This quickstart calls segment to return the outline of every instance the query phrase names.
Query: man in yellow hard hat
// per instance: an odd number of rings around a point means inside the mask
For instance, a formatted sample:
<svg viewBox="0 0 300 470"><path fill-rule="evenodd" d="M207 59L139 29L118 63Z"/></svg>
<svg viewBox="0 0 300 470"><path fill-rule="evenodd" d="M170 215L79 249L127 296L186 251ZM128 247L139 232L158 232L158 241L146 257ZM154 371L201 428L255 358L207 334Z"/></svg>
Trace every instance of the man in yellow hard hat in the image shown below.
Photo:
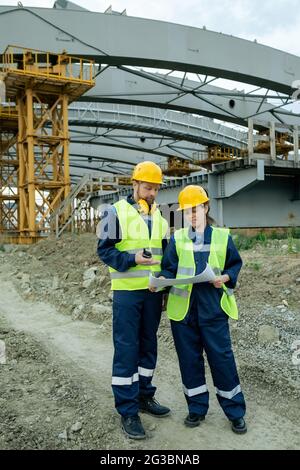
<svg viewBox="0 0 300 470"><path fill-rule="evenodd" d="M133 194L126 199L120 200L107 210L106 217L101 218L98 247L98 254L101 260L109 266L113 296L113 330L114 352L112 386L115 399L115 406L121 417L122 429L128 437L135 439L143 439L146 435L138 414L140 410L158 417L168 416L170 409L159 404L154 398L156 388L151 384L157 358L157 334L162 308L162 292L154 293L148 291L149 273L161 271L160 264L167 242L165 237L168 229L168 223L162 216L155 202L162 181L162 172L159 166L149 160L137 164L132 174Z"/></svg>

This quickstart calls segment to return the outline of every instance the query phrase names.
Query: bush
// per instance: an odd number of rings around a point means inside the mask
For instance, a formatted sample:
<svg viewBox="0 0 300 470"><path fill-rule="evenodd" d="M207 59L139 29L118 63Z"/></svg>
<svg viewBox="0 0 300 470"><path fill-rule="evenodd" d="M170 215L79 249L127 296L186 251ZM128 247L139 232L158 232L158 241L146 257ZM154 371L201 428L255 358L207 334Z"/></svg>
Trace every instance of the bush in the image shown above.
<svg viewBox="0 0 300 470"><path fill-rule="evenodd" d="M239 234L237 234L232 236L234 242L238 250L247 250L251 249L254 245L254 241L253 237L247 237L243 235Z"/></svg>
<svg viewBox="0 0 300 470"><path fill-rule="evenodd" d="M291 236L296 239L300 239L300 227L292 227L291 230Z"/></svg>

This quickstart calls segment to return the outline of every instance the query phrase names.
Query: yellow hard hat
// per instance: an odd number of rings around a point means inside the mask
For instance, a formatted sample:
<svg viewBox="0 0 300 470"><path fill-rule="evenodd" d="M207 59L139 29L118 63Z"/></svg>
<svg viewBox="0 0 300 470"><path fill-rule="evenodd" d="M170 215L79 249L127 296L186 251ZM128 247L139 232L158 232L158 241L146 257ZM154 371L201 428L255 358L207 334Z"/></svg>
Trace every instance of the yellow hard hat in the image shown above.
<svg viewBox="0 0 300 470"><path fill-rule="evenodd" d="M209 201L209 199L204 189L200 186L192 185L187 185L179 194L178 198L179 208L176 210L183 210L189 208L195 207L200 204L202 204L208 201Z"/></svg>
<svg viewBox="0 0 300 470"><path fill-rule="evenodd" d="M141 181L158 184L162 184L163 182L163 177L161 168L156 164L153 162L149 161L145 161L138 164L137 164L133 171L132 180Z"/></svg>

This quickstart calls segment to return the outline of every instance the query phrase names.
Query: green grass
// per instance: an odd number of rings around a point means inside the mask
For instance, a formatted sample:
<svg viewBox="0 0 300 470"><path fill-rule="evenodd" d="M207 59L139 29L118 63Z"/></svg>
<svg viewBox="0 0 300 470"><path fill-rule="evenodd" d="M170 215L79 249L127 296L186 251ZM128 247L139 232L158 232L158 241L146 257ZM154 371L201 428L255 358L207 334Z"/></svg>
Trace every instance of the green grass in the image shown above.
<svg viewBox="0 0 300 470"><path fill-rule="evenodd" d="M257 243L264 244L265 244L266 240L266 239L265 235L260 233L258 235L251 237L239 234L235 234L232 236L235 244L238 250L249 250L253 248Z"/></svg>
<svg viewBox="0 0 300 470"><path fill-rule="evenodd" d="M238 250L249 250L253 248L257 245L261 246L265 246L273 240L285 240L288 247L288 253L300 253L300 228L292 227L283 232L276 232L276 230L267 233L263 232L263 231L253 236L247 236L237 232L232 235L235 244Z"/></svg>
<svg viewBox="0 0 300 470"><path fill-rule="evenodd" d="M288 253L300 253L300 239L296 239L292 237L289 237L288 240Z"/></svg>
<svg viewBox="0 0 300 470"><path fill-rule="evenodd" d="M268 238L272 240L275 239L279 240L288 238L290 236L296 239L300 239L300 228L298 227L290 227L284 232L278 232L274 229L271 233L268 234Z"/></svg>
<svg viewBox="0 0 300 470"><path fill-rule="evenodd" d="M255 262L247 261L245 265L248 268L254 271L259 271L262 267L262 263L258 262Z"/></svg>
<svg viewBox="0 0 300 470"><path fill-rule="evenodd" d="M0 251L4 252L5 250L3 245L1 243L0 245Z"/></svg>
<svg viewBox="0 0 300 470"><path fill-rule="evenodd" d="M257 262L250 262L249 265L249 267L255 271L259 271L261 269L262 265L261 263Z"/></svg>

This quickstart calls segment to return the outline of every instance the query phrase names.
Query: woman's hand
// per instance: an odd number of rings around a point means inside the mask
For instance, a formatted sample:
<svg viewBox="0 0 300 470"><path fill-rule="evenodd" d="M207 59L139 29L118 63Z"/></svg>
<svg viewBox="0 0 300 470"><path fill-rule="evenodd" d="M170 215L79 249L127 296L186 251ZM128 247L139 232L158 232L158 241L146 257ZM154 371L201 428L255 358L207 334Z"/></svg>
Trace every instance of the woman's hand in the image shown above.
<svg viewBox="0 0 300 470"><path fill-rule="evenodd" d="M156 292L157 288L158 287L150 287L149 285L149 290L152 292ZM165 279L165 277L163 276L159 276L158 279Z"/></svg>
<svg viewBox="0 0 300 470"><path fill-rule="evenodd" d="M229 281L230 279L228 275L226 273L225 275L217 276L215 280L213 281L209 281L213 284L215 288L221 288L223 284Z"/></svg>

